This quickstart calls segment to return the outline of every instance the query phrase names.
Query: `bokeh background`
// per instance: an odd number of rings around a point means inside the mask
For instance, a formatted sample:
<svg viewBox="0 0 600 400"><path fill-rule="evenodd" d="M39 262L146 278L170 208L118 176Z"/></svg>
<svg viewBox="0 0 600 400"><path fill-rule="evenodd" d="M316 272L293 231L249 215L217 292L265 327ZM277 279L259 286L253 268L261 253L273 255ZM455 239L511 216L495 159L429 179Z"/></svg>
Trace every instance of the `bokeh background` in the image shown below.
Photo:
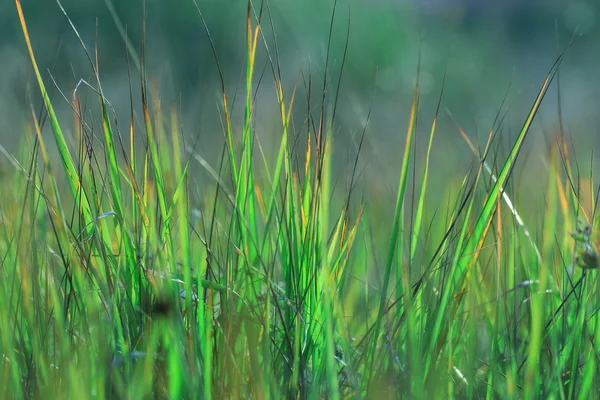
<svg viewBox="0 0 600 400"><path fill-rule="evenodd" d="M543 80L561 50L575 38L559 73L564 129L583 149L594 149L600 99L600 24L600 3L592 1L524 0L347 0L338 2L332 37L330 67L332 89L337 82L349 24L349 44L339 97L335 135L339 148L350 145L363 128L372 104L364 161L393 187L396 180L417 72L417 62L421 53L421 98L418 130L422 144L426 141L446 71L446 79L434 159L463 169L471 162L469 150L448 113L473 137L478 136L482 144L498 113L507 114L499 140L506 148L518 130ZM163 107L177 106L186 132L193 137L200 134L203 153L219 154L223 136L220 108L220 82L216 63L204 28L193 0L146 0L148 77L158 83ZM299 85L295 110L296 131L301 132L307 108L303 79L312 74L314 107L320 107L316 94L323 79L333 0L270 0L265 15L265 39L274 57L273 29L276 34L278 55L289 100L293 85ZM81 78L93 83L91 69L78 41L55 1L22 0L37 60L45 78L54 77L51 93L66 128L73 119L60 91L69 98ZM0 143L15 150L25 122L30 119L29 104L39 109L41 103L13 1L0 2ZM98 48L103 90L125 126L129 113L129 87L126 48L106 0L62 0L63 5L89 49ZM240 116L243 108L246 1L239 0L197 1L214 41L230 99L235 99L234 115ZM257 99L257 134L269 139L264 142L275 144L280 124L265 47L260 45L257 66L257 79L265 71ZM558 125L557 81L547 96L527 144L530 154L542 154ZM142 1L114 1L114 12L123 23L137 52L141 49L143 12ZM130 60L135 102L139 103L139 76ZM90 110L97 108L97 101L88 90ZM538 156L531 164L542 166ZM333 101L333 89L327 107Z"/></svg>

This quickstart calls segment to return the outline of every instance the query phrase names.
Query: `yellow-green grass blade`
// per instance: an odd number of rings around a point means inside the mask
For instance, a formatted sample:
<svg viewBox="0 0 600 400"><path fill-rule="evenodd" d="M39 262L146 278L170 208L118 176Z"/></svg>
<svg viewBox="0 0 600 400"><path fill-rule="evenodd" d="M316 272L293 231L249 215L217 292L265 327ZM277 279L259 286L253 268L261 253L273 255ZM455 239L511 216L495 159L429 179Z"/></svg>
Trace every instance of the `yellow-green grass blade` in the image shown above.
<svg viewBox="0 0 600 400"><path fill-rule="evenodd" d="M161 165L161 160L158 152L156 140L148 107L147 100L144 95L143 107L144 119L149 151L148 165L153 169L154 184L156 188L156 194L158 198L158 203L160 212L164 219L168 214L168 209L165 190L164 180L164 176ZM172 248L170 227L166 222L161 230L162 241L163 240L167 241L167 250L169 253L169 260L174 260L172 257Z"/></svg>
<svg viewBox="0 0 600 400"><path fill-rule="evenodd" d="M427 189L427 185L429 174L430 158L433 145L433 140L435 135L439 113L445 85L446 74L444 74L441 91L439 96L435 114L433 119L429 137L428 145L426 153L426 157L424 163L424 170L422 178L422 182L420 190L412 228L412 232L410 254L411 265L414 259L419 241L419 236L421 228L425 204Z"/></svg>
<svg viewBox="0 0 600 400"><path fill-rule="evenodd" d="M432 332L435 338L442 329L443 320L453 321L447 312L451 298L464 291L469 279L469 268L477 262L478 253L484 241L496 208L497 201L503 191L527 134L549 86L563 57L564 53L557 60L546 77L525 121L521 130L512 147L511 151L500 172L495 183L489 192L485 203L477 218L473 231L466 239L464 246L459 243L458 252L458 258L455 262L438 308ZM433 340L429 343L428 354L432 357L438 357L434 353L441 343L436 344ZM463 295L459 295L452 309L456 311L463 299ZM469 229L466 224L463 228L463 233Z"/></svg>
<svg viewBox="0 0 600 400"><path fill-rule="evenodd" d="M507 206L515 218L517 223L523 231L527 239L534 250L540 263L542 262L541 254L521 216L518 212L515 206L510 198L506 192L502 190L501 196ZM486 159L480 160L484 168L493 181L496 182L498 178L496 176L493 172ZM461 135L465 140L471 150L475 156L478 156L477 150L474 145L463 130L459 128Z"/></svg>
<svg viewBox="0 0 600 400"><path fill-rule="evenodd" d="M380 332L388 298L388 289L392 276L392 268L394 261L394 256L398 257L397 277L400 276L403 285L396 287L396 295L400 296L404 287L410 287L410 273L402 260L402 256L401 245L397 245L402 242L402 229L404 200L412 149L413 149L415 128L417 115L417 109L419 94L419 87L417 83L414 91L406 139L396 202L385 267L379 303L378 311L372 335L370 347L368 351L366 366L367 370L365 375L367 379L366 384L367 389L371 387L372 374L374 371L373 365L375 360L377 346L381 332ZM404 293L404 295L409 295L409 293Z"/></svg>
<svg viewBox="0 0 600 400"><path fill-rule="evenodd" d="M44 103L49 116L55 140L57 144L63 167L66 173L73 198L77 201L78 207L84 216L86 224L92 221L92 214L87 196L85 192L81 187L81 183L75 166L59 123L48 93L46 89L36 62L20 0L15 0L16 7L33 68ZM88 234L92 233L93 229L93 225L88 225Z"/></svg>

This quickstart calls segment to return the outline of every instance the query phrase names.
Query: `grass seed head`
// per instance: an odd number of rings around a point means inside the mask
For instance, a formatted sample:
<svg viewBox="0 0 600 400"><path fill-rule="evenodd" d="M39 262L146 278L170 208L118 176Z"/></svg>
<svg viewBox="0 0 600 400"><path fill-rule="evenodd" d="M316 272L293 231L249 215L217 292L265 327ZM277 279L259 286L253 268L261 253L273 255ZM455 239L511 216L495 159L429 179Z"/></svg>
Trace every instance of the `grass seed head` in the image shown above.
<svg viewBox="0 0 600 400"><path fill-rule="evenodd" d="M597 241L593 236L593 230L591 224L580 220L575 231L570 234L574 239L576 243L575 246L574 257L575 265L581 268L588 269L594 269L598 268L598 248Z"/></svg>

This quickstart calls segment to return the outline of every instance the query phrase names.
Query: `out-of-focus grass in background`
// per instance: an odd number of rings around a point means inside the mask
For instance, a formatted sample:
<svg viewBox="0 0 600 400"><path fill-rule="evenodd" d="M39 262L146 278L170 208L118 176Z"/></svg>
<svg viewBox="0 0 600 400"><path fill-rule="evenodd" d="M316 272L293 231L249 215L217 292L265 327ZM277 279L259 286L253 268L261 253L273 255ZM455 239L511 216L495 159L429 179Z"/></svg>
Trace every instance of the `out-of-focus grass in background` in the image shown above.
<svg viewBox="0 0 600 400"><path fill-rule="evenodd" d="M352 27L339 110L339 121L352 127L363 122L372 97L373 89L377 90L371 123L375 137L388 141L397 136L399 116L407 118L419 48L422 55L422 109L426 116L433 115L444 69L448 60L447 92L444 103L468 131L487 131L510 84L509 100L516 102L511 120L513 130L524 114L519 112L535 95L538 81L556 56L558 49L567 43L577 29L582 34L562 73L564 112L580 125L574 132L589 132L600 85L593 77L598 60L595 44L600 36L599 6L593 1L505 1L500 5L464 0L409 1L374 1L352 0L343 5L351 11ZM148 1L147 8L148 66L161 86L161 96L166 103L179 103L188 130L203 127L205 141L214 136L220 125L213 108L219 90L218 75L206 35L196 16L193 1L176 2ZM286 87L293 86L298 72L310 63L315 73L322 73L332 4L316 1L291 2L275 0L269 3L276 32ZM90 46L97 42L101 59L101 71L106 93L118 111L123 113L128 103L126 60L123 42L104 0L67 0L63 4L77 25L86 44ZM34 45L42 70L51 69L58 84L64 91L72 91L80 78L89 78L89 72L80 47L54 2L24 3L33 36L39 38ZM0 84L1 123L3 133L28 118L25 87L32 77L21 41L21 34L10 1L0 5L0 52L3 62ZM244 60L244 27L239 24L245 13L245 3L240 1L201 3L214 40L230 93L237 87ZM141 35L142 2L114 2L115 10L137 46ZM345 36L345 9L340 14L333 33L333 57L339 61ZM444 115L439 122L444 128L439 140L457 140L453 126ZM264 59L259 59L258 70L264 68ZM57 105L59 111L69 109L63 105ZM543 120L551 125L552 116ZM335 76L339 62L332 69Z"/></svg>
<svg viewBox="0 0 600 400"><path fill-rule="evenodd" d="M116 2L90 0L61 2L68 19L55 2L26 2L0 5L0 130L2 185L0 247L2 274L0 379L8 397L228 398L405 397L569 398L597 394L600 327L595 274L579 267L597 267L594 146L599 82L596 78L599 7L592 2L504 2L498 6L475 1L387 2L353 0L337 4L331 29L334 2L255 2L249 13L248 2L144 2ZM125 26L133 47L128 52L118 25ZM578 217L592 225L591 233L575 223ZM255 18L262 6L261 29ZM577 39L562 56L573 35Z"/></svg>

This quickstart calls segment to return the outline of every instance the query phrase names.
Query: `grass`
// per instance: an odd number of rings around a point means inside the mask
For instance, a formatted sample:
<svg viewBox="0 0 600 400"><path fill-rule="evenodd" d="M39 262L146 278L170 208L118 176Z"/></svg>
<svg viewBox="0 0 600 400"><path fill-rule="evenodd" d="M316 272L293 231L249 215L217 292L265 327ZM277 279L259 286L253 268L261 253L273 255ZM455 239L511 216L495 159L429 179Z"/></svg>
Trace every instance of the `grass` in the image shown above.
<svg viewBox="0 0 600 400"><path fill-rule="evenodd" d="M524 187L512 176L530 127L565 53L553 65L505 159L496 146L503 119L500 113L482 152L461 131L475 158L471 169L447 178L447 189L427 186L432 174L443 174L430 166L442 93L431 128L424 160L417 156L416 142L420 86L415 87L392 219L378 218L374 194L359 190L359 163L367 126L358 137L348 172L350 182L345 191L337 188L333 163L335 116L341 78L321 82L327 90L315 101L311 75L302 75L306 97L319 105L300 130L294 128L291 111L301 88L284 94L276 47L267 46L266 35L276 33L268 18L268 7L255 9L248 2L244 115L238 131L231 115L231 102L221 76L224 144L219 165L210 165L184 133L175 110L164 113L158 92L148 85L143 60L127 41L132 58L140 65L143 119L139 123L133 104L125 138L102 91L97 57L85 47L96 82L80 84L92 89L99 101L102 135L93 134L78 92L68 101L73 109L73 137L66 136L36 62L20 1L14 0L46 112L34 113L17 157L1 148L15 173L3 174L4 184L12 186L0 196L0 250L2 270L0 305L1 379L4 398L494 398L591 398L598 392L600 323L598 309L596 223L593 169L583 175L561 131L549 140L545 186L538 199L517 202ZM260 83L254 69L258 51L267 57L281 117L278 152L266 155L255 133L255 94ZM198 186L199 167L211 180ZM52 138L44 137L45 120L49 122ZM449 203L441 194L453 190Z"/></svg>

